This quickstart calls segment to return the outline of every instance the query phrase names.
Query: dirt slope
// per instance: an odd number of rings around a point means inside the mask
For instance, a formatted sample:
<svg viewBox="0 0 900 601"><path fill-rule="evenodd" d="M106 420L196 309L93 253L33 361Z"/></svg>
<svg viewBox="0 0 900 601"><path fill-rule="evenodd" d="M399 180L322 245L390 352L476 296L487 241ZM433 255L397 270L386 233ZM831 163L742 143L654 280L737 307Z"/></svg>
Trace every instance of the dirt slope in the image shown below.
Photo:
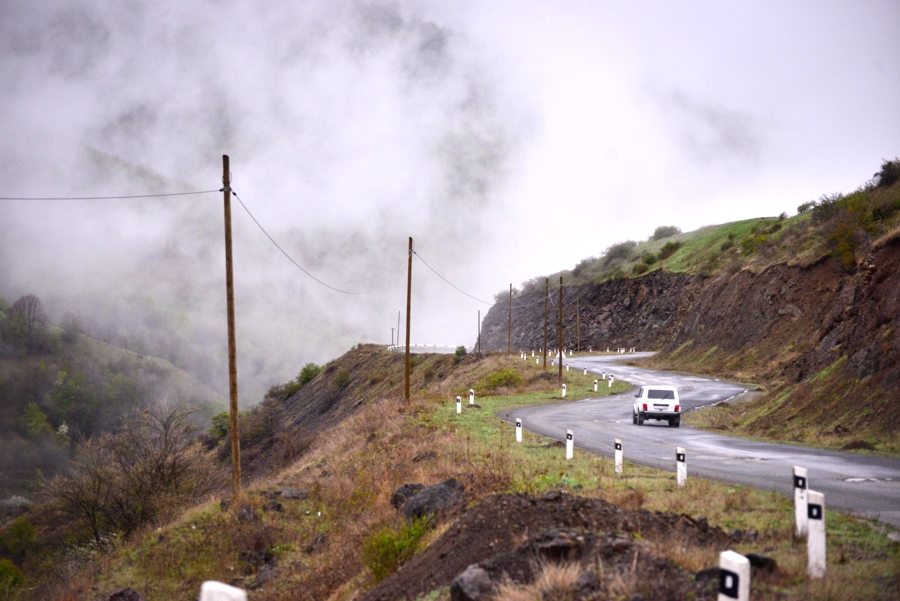
<svg viewBox="0 0 900 601"><path fill-rule="evenodd" d="M726 545L732 540L726 533L687 516L641 510L626 510L600 499L578 497L558 492L552 492L540 497L521 495L493 495L473 506L433 544L390 577L366 593L360 601L393 601L399 599L415 599L420 595L449 584L470 565L491 560L501 564L496 570L514 576L518 583L531 581L533 575L506 555L522 542L551 529L570 528L621 537L617 550L627 558L626 564L630 571L637 548L633 543L636 539L660 542L678 540L681 545ZM653 568L636 579L642 584L633 588L671 598L677 588L680 592L692 588L693 576L674 566L661 566L643 559L640 563L642 568ZM673 590L664 590L666 585L674 586ZM614 567L616 562L610 562L607 568Z"/></svg>

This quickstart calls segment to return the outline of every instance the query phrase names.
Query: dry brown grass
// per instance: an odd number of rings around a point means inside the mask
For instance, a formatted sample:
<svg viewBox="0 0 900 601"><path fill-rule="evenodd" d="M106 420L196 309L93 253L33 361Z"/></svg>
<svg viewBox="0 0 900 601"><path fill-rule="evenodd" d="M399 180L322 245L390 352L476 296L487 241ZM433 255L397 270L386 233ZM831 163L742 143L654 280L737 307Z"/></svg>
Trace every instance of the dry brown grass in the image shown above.
<svg viewBox="0 0 900 601"><path fill-rule="evenodd" d="M584 571L578 564L545 564L535 582L527 585L520 585L510 582L501 584L493 598L496 601L562 601L570 599L577 581Z"/></svg>
<svg viewBox="0 0 900 601"><path fill-rule="evenodd" d="M876 250L900 240L900 224L896 225L889 231L875 240L872 247Z"/></svg>
<svg viewBox="0 0 900 601"><path fill-rule="evenodd" d="M666 536L655 539L649 543L651 551L656 555L666 558L689 571L696 572L717 564L719 551L708 546L700 546L693 542L691 538L680 533L674 532Z"/></svg>
<svg viewBox="0 0 900 601"><path fill-rule="evenodd" d="M460 465L465 463L465 451L459 439L447 432L431 431L418 420L419 415L433 411L436 400L418 399L407 405L402 399L386 398L363 409L320 437L303 459L282 474L276 485L303 488L310 491L328 523L329 551L315 557L294 552L287 560L306 564L309 570L295 574L289 587L263 594L257 598L267 600L346 598L350 591L371 586L373 581L361 561L358 551L364 538L378 528L398 521L397 511L390 505L390 496L395 489L407 482L435 483L459 474ZM474 488L491 488L484 481L492 477L491 464L473 469ZM428 543L442 531L443 527L425 537ZM427 452L429 456L426 460L413 461Z"/></svg>

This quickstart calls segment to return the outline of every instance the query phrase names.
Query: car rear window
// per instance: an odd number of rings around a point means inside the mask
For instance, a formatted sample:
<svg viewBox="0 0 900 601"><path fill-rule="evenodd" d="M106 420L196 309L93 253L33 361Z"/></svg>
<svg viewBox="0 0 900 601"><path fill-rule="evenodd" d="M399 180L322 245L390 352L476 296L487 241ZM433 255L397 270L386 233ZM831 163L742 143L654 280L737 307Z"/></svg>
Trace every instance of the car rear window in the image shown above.
<svg viewBox="0 0 900 601"><path fill-rule="evenodd" d="M675 399L674 391L667 390L650 389L648 392L648 399Z"/></svg>

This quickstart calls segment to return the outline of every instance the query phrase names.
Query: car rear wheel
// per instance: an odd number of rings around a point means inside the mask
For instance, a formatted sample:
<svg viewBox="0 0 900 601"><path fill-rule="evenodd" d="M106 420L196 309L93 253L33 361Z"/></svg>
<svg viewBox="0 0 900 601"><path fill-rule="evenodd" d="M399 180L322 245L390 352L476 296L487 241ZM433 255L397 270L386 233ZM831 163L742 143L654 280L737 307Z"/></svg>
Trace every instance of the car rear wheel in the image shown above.
<svg viewBox="0 0 900 601"><path fill-rule="evenodd" d="M638 419L637 415L633 413L633 424L638 424Z"/></svg>
<svg viewBox="0 0 900 601"><path fill-rule="evenodd" d="M639 425L643 425L644 421L645 421L643 415L640 413L638 413L637 418L637 424Z"/></svg>
<svg viewBox="0 0 900 601"><path fill-rule="evenodd" d="M669 420L669 426L672 427L680 427L680 418L674 418Z"/></svg>

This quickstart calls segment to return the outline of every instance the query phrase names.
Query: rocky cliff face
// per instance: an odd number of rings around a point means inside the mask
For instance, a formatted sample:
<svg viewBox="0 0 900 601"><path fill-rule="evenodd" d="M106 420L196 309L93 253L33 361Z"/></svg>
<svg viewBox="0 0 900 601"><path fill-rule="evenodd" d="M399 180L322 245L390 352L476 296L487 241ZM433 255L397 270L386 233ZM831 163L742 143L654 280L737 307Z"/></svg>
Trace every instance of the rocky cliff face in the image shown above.
<svg viewBox="0 0 900 601"><path fill-rule="evenodd" d="M657 271L640 278L563 288L563 347L575 349L580 330L580 348L633 347L663 351L663 355L687 354L693 357L725 356L724 366L732 372L743 371L779 384L798 383L846 356L843 368L848 376L891 390L900 386L900 243L897 239L873 251L853 273L847 273L836 259L826 259L810 267L776 265L756 274L747 270L706 277ZM515 297L512 308L512 351L541 349L544 335L544 292L540 290ZM489 310L482 328L483 349L497 351L507 349L507 302L500 302ZM552 290L549 312L548 347L557 348L559 315L559 289Z"/></svg>

